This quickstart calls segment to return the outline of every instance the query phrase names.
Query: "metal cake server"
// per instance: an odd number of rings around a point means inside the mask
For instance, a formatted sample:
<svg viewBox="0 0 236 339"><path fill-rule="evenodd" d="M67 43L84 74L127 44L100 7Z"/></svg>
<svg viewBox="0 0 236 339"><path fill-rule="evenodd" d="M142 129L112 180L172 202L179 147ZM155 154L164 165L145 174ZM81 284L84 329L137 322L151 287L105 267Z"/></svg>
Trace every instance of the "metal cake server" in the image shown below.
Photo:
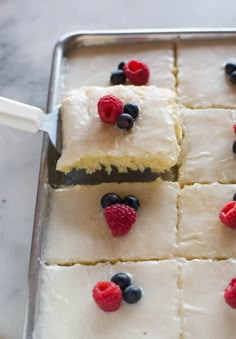
<svg viewBox="0 0 236 339"><path fill-rule="evenodd" d="M3 125L14 128L29 132L34 133L38 132L40 130L48 133L51 141L59 153L61 153L62 147L62 135L61 128L60 107L56 107L51 113L46 114L39 108L8 99L0 96L0 124Z"/></svg>

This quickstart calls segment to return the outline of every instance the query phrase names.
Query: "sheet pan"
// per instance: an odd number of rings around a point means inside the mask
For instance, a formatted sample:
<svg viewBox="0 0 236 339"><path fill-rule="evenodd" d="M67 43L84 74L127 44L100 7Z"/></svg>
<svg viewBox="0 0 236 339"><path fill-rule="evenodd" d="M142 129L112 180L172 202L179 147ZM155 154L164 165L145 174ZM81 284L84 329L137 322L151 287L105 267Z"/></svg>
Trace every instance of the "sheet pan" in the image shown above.
<svg viewBox="0 0 236 339"><path fill-rule="evenodd" d="M157 41L164 42L172 42L174 45L177 40L203 40L236 39L236 29L183 29L179 30L169 29L150 29L152 30L100 31L81 31L68 34L62 37L55 46L53 53L49 86L48 92L47 111L52 111L54 107L60 104L64 91L64 79L66 67L66 61L69 54L79 49L94 46L125 45L135 43L140 43ZM102 181L110 181L110 179L102 172L93 176L88 176L83 172L76 172L66 176L61 174L55 170L56 162L59 156L51 144L46 134L43 139L39 179L33 231L28 281L28 286L23 339L32 339L39 311L39 295L41 284L41 268L44 261L43 254L43 249L45 238L45 233L47 226L47 219L49 210L50 192L50 186L55 187L62 185L72 185L77 183L86 184L93 184ZM139 173L137 177L133 175L128 178L139 181L156 179L148 172L143 175ZM122 181L127 179L114 172L113 175L113 181Z"/></svg>

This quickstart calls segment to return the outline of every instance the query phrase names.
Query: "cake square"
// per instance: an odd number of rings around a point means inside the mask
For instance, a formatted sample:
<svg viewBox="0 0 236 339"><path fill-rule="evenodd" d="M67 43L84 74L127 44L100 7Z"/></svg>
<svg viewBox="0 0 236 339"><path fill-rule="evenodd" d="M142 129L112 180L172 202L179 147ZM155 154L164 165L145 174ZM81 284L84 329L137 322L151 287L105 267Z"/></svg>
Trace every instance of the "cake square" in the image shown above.
<svg viewBox="0 0 236 339"><path fill-rule="evenodd" d="M232 150L232 146L235 139L235 135L233 131L233 125L236 121L236 112L232 110L216 109L196 109L192 110L188 109L183 109L181 115L183 123L184 137L181 144L181 155L179 161L180 166L179 175L179 181L183 184L189 184L197 182L202 183L220 182L223 183L232 183L236 182L236 156Z"/></svg>
<svg viewBox="0 0 236 339"><path fill-rule="evenodd" d="M182 329L184 338L219 339L234 339L236 331L235 310L226 304L224 298L224 291L232 279L236 277L236 261L231 259L223 261L199 260L195 260L184 263L181 268L182 274L183 293L182 298L182 316L183 320Z"/></svg>
<svg viewBox="0 0 236 339"><path fill-rule="evenodd" d="M236 107L236 87L230 81L224 70L224 65L229 61L235 60L236 56L236 46L234 40L222 41L206 41L178 42L177 52L178 58L177 57L178 81L177 89L180 100L180 103L190 108L205 108L214 107L231 108Z"/></svg>
<svg viewBox="0 0 236 339"><path fill-rule="evenodd" d="M53 190L51 194L51 203L48 228L46 238L45 259L49 264L88 263L107 260L111 261L124 260L155 259L171 257L175 251L176 235L177 213L177 204L178 184L176 183L158 181L151 183L132 183L110 184L102 184L94 186L79 186L71 188ZM119 237L113 237L104 217L104 211L100 205L100 201L104 194L111 192L118 194L122 198L128 195L134 195L140 202L140 207L137 212L137 218L129 233Z"/></svg>
<svg viewBox="0 0 236 339"><path fill-rule="evenodd" d="M118 263L112 265L108 263L91 266L76 265L69 267L48 266L43 269L43 282L41 292L41 299L40 312L35 331L35 338L39 339L52 338L63 339L67 338L106 339L129 339L133 338L137 339L146 338L154 339L159 338L164 339L179 338L180 324L177 283L177 265L175 261L166 261L158 262ZM112 276L119 272L130 272L133 276L134 284L143 289L143 296L137 303L132 305L122 301L121 307L117 311L109 313L104 312L97 306L92 297L92 289L99 280L110 280Z"/></svg>
<svg viewBox="0 0 236 339"><path fill-rule="evenodd" d="M85 46L81 47L75 52L67 57L65 80L65 92L82 86L110 86L110 78L111 72L116 70L120 62L124 61L128 62L135 59L147 64L150 70L150 79L147 85L153 85L174 90L175 90L174 61L174 54L173 43L157 42L141 42L116 46Z"/></svg>
<svg viewBox="0 0 236 339"><path fill-rule="evenodd" d="M57 170L67 173L74 169L85 169L87 173L91 173L104 167L109 174L114 165L120 172L125 172L129 169L142 171L146 168L150 168L153 172L162 172L169 169L176 164L180 149L178 143L181 137L181 129L177 110L175 93L167 89L159 89L154 86L124 86L123 85L108 87L85 87L72 91L64 98L61 109L63 133L63 148L61 157L57 164ZM130 131L125 131L118 128L116 123L110 124L102 122L97 111L97 103L100 98L111 93L125 103L132 102L139 106L140 111L140 115L135 121L134 127Z"/></svg>
<svg viewBox="0 0 236 339"><path fill-rule="evenodd" d="M219 213L225 204L233 200L233 196L236 192L236 185L224 185L216 183L207 185L195 184L191 186L186 186L181 190L178 203L179 215L178 235L180 255L187 258L191 258L195 257L199 258L203 257L212 258L227 258L236 257L236 230L230 228L224 225L219 218Z"/></svg>

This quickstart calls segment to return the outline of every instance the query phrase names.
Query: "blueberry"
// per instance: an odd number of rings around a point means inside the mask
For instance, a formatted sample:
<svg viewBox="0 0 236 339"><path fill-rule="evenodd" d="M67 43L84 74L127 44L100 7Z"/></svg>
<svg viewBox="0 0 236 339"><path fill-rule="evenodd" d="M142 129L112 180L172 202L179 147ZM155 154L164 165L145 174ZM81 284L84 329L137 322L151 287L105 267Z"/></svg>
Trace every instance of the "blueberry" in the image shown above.
<svg viewBox="0 0 236 339"><path fill-rule="evenodd" d="M124 70L116 70L111 73L110 81L112 85L114 85L125 84L126 80L126 77L123 71Z"/></svg>
<svg viewBox="0 0 236 339"><path fill-rule="evenodd" d="M226 74L230 75L232 72L236 70L236 63L231 62L227 62L225 65L225 70Z"/></svg>
<svg viewBox="0 0 236 339"><path fill-rule="evenodd" d="M129 195L125 197L122 201L122 203L131 207L137 211L140 206L140 202L139 201L135 196Z"/></svg>
<svg viewBox="0 0 236 339"><path fill-rule="evenodd" d="M141 299L142 295L142 289L134 285L129 285L123 292L123 298L127 303L132 304L133 304L137 302Z"/></svg>
<svg viewBox="0 0 236 339"><path fill-rule="evenodd" d="M122 273L118 273L114 275L111 279L111 281L118 285L121 289L122 290L123 290L128 287L131 283L131 279L129 275L126 273L120 272Z"/></svg>
<svg viewBox="0 0 236 339"><path fill-rule="evenodd" d="M124 107L123 112L126 113L130 114L135 120L138 117L139 113L139 109L137 105L132 103L128 103L124 105Z"/></svg>
<svg viewBox="0 0 236 339"><path fill-rule="evenodd" d="M119 71L120 70L124 70L123 69L126 63L123 61L121 61L118 66Z"/></svg>
<svg viewBox="0 0 236 339"><path fill-rule="evenodd" d="M233 196L233 201L236 201L236 192Z"/></svg>
<svg viewBox="0 0 236 339"><path fill-rule="evenodd" d="M232 150L234 154L235 153L236 155L236 140L235 140L232 146Z"/></svg>
<svg viewBox="0 0 236 339"><path fill-rule="evenodd" d="M134 124L134 120L132 116L130 114L126 113L122 113L118 118L117 122L117 126L121 129L128 130L132 128Z"/></svg>
<svg viewBox="0 0 236 339"><path fill-rule="evenodd" d="M230 80L232 84L236 84L236 71L233 71L230 75Z"/></svg>
<svg viewBox="0 0 236 339"><path fill-rule="evenodd" d="M102 207L105 208L109 206L114 204L121 203L121 199L120 196L114 193L109 193L105 194L102 198L100 202Z"/></svg>

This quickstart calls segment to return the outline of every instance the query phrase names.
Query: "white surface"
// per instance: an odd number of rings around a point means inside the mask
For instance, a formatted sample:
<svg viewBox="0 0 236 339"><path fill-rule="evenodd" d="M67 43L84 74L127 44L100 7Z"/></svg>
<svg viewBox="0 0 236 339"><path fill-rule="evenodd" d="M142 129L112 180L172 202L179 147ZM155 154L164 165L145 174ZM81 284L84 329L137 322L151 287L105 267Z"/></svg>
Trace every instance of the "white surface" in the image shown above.
<svg viewBox="0 0 236 339"><path fill-rule="evenodd" d="M232 279L235 278L236 272L236 260L229 260L216 262L209 260L203 261L195 260L193 261L187 262L181 267L183 288L183 306L182 311L185 319L183 323L184 339L234 339L236 330L235 314L235 310L226 304L224 298L224 291Z"/></svg>
<svg viewBox="0 0 236 339"><path fill-rule="evenodd" d="M42 296L41 315L37 330L34 339L43 339L47 338L56 339L79 339L112 339L141 339L145 338L156 339L157 337L163 339L177 339L179 336L180 325L177 284L177 263L174 261L169 261L137 263L118 263L114 265L106 264L99 264L95 266L83 266L77 265L65 268L59 267L46 267L44 271L44 284ZM110 313L105 313L97 306L92 297L92 290L96 283L101 280L110 280L113 275L119 272L126 272L131 273L135 284L143 289L143 296L138 303L132 305L128 304L123 301L118 311Z"/></svg>
<svg viewBox="0 0 236 339"><path fill-rule="evenodd" d="M177 210L176 205L178 190L178 183L158 182L156 183L137 183L105 184L87 187L76 188L54 191L52 194L52 212L50 218L47 239L46 261L52 263L88 262L92 261L111 260L116 261L120 259L124 260L153 259L165 258L173 256L175 250L177 215ZM113 238L104 216L104 212L100 205L100 201L104 194L110 192L114 192L123 198L128 195L134 195L140 202L140 207L137 212L137 218L128 234L122 237Z"/></svg>
<svg viewBox="0 0 236 339"><path fill-rule="evenodd" d="M192 1L181 0L177 1L171 0L162 1L148 0L119 1L103 0L99 2L92 0L83 1L72 0L68 7L68 1L62 0L41 1L35 2L28 0L2 0L0 6L0 25L1 29L0 42L0 95L45 108L51 56L53 46L58 37L66 32L79 29L124 28L209 27L236 27L236 12L230 9L235 8L235 0L207 0ZM39 165L39 157L41 145L41 135L33 136L7 128L0 127L0 252L0 339L19 339L22 333L25 295L33 218Z"/></svg>

